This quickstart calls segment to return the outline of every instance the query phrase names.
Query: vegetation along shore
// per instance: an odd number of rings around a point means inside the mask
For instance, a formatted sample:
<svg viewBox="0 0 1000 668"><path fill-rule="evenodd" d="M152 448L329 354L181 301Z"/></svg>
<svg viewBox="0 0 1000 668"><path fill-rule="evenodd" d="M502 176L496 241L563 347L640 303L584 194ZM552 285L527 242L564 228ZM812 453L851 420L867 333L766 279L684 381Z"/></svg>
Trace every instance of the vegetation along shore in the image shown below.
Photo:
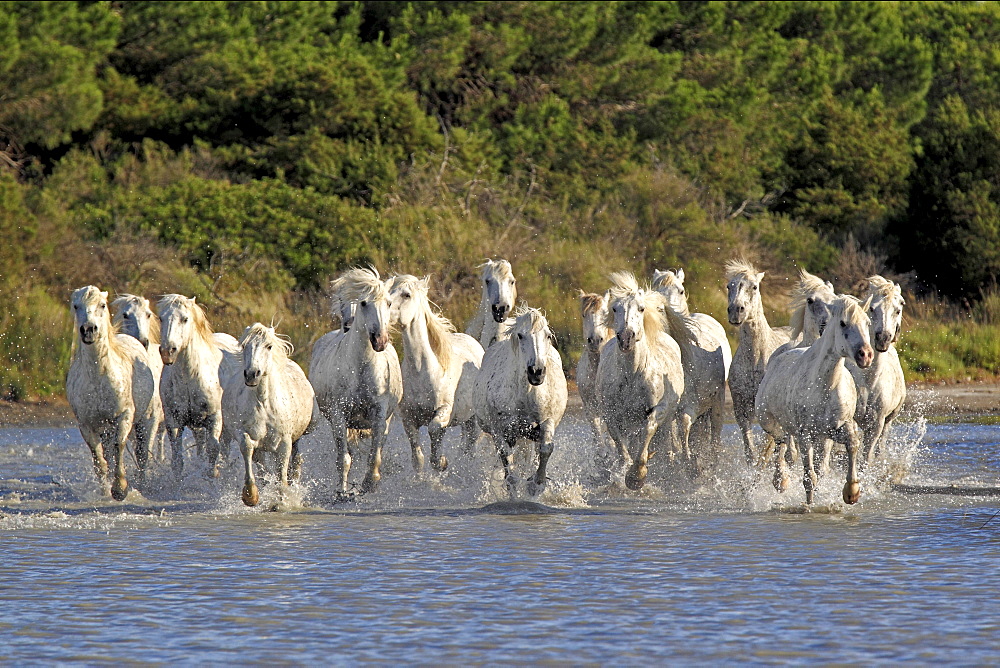
<svg viewBox="0 0 1000 668"><path fill-rule="evenodd" d="M945 389L991 387L1000 372L1000 289L1000 71L993 51L1000 40L1000 6L995 3L660 2L312 3L11 2L0 5L0 233L0 419L60 410L73 337L68 302L71 290L91 283L113 293L193 295L206 307L216 330L237 334L252 321L279 322L295 345L294 360L307 367L311 343L331 328L328 281L347 267L372 264L382 271L431 275L430 298L462 329L479 301L476 265L498 256L512 261L520 297L545 310L568 372L582 349L576 290L603 291L613 269L650 277L654 269L684 267L691 307L725 322L724 261L741 253L767 272L765 305L770 322L787 324L789 291L800 267L831 281L838 292L859 292L865 277L879 273L903 285L907 314L898 350L908 382L962 381Z"/></svg>

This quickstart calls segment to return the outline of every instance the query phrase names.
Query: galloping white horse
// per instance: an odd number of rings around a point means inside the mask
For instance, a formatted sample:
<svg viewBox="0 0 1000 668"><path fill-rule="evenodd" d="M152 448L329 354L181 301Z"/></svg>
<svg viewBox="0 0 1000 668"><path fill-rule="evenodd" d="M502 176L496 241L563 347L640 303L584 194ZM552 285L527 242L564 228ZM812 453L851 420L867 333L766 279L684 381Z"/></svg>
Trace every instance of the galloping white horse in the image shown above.
<svg viewBox="0 0 1000 668"><path fill-rule="evenodd" d="M752 465L758 459L753 450L751 431L754 416L755 396L773 352L780 346L791 339L787 328L771 329L764 314L759 287L765 272L758 272L747 260L735 259L726 263L726 271L728 295L728 319L731 324L739 326L739 341L729 373L729 385L733 403L735 418L743 437L746 461ZM773 439L767 435L768 443L761 460L765 460L774 449Z"/></svg>
<svg viewBox="0 0 1000 668"><path fill-rule="evenodd" d="M447 459L441 452L445 429L453 425L461 425L466 449L470 451L481 431L476 422L472 394L484 353L483 347L471 336L455 332L453 325L431 307L428 297L429 277L421 279L411 275L399 275L390 280L390 321L401 326L404 355L402 366L403 397L400 406L403 426L411 445L414 469L419 473L423 470L424 457L420 442L420 427L427 426L431 444L431 463L435 470L442 471L447 467Z"/></svg>
<svg viewBox="0 0 1000 668"><path fill-rule="evenodd" d="M554 345L554 337L543 314L538 309L523 307L515 312L516 320L509 340L498 342L486 351L474 391L475 410L481 427L493 437L504 471L509 494L514 494L516 479L511 469L511 454L519 437L535 441L537 445L538 467L526 486L530 496L539 493L546 484L546 468L554 447L554 434L564 414L567 402L567 385L560 356Z"/></svg>
<svg viewBox="0 0 1000 668"><path fill-rule="evenodd" d="M721 438L726 382L726 371L723 357L718 350L707 350L700 346L697 339L698 325L692 317L684 316L669 305L664 309L670 335L678 343L683 370L684 390L677 411L680 427L681 446L694 475L701 473L707 460L714 465L721 448ZM691 443L692 425L704 423L704 429L697 430L696 446L692 452Z"/></svg>
<svg viewBox="0 0 1000 668"><path fill-rule="evenodd" d="M114 454L114 475L110 490L112 497L119 502L126 497L128 485L125 469L124 454L127 437L133 434L139 479L143 477L148 458L149 442L155 433L156 421L152 406L154 384L145 349L133 337L118 333L111 320L107 299L108 295L92 285L76 289L71 300L77 333L72 361L67 377L67 398L78 422L81 433L92 453L95 473L103 485L109 472L106 451L111 449Z"/></svg>
<svg viewBox="0 0 1000 668"><path fill-rule="evenodd" d="M610 445L609 436L598 405L596 382L601 349L613 337L613 333L606 323L608 311L608 292L603 295L586 293L581 290L579 295L581 302L581 317L583 324L584 347L576 369L576 381L585 412L590 422L595 447L601 452L606 445Z"/></svg>
<svg viewBox="0 0 1000 668"><path fill-rule="evenodd" d="M887 438L889 428L902 409L906 396L905 380L894 343L898 340L902 324L903 299L900 286L880 276L868 277L869 287L867 298L869 302L868 314L871 319L871 338L874 350L874 360L868 368L862 369L850 366L858 387L858 397L857 420L863 432L864 455L867 464L871 464Z"/></svg>
<svg viewBox="0 0 1000 668"><path fill-rule="evenodd" d="M650 444L663 422L674 421L684 388L684 376L680 349L677 343L666 331L666 299L656 291L640 288L634 276L627 272L611 273L610 308L606 323L614 331L617 342L610 342L602 348L597 375L597 395L602 416L623 460L630 465L624 481L629 489L638 490L645 484Z"/></svg>
<svg viewBox="0 0 1000 668"><path fill-rule="evenodd" d="M809 348L796 348L772 359L756 394L756 416L764 430L777 440L791 434L800 448L804 467L803 481L807 503L811 505L818 480L814 459L815 448L822 445L823 439L831 439L846 445L848 458L847 479L843 489L843 500L849 504L857 503L860 495L857 467L857 459L860 435L855 419L858 402L857 389L851 373L845 366L845 358L851 359L863 370L872 364L873 353L869 340L870 321L865 312L869 304L861 305L852 297L841 297L832 304L830 322L821 337Z"/></svg>
<svg viewBox="0 0 1000 668"><path fill-rule="evenodd" d="M832 284L800 268L799 273L800 279L792 294L789 306L791 312L790 319L790 341L778 347L771 356L776 356L792 348L801 347L808 347L820 337L829 319L831 305L837 298Z"/></svg>
<svg viewBox="0 0 1000 668"><path fill-rule="evenodd" d="M245 506L256 506L260 500L253 469L253 463L258 447L276 454L280 483L283 490L291 480L297 480L301 471L301 456L297 441L310 430L315 402L313 389L299 365L288 358L293 349L290 342L278 336L273 328L256 323L246 328L239 342L242 348L242 374L234 373L224 382L223 411L226 417L226 432L238 438L245 466L245 481L241 496Z"/></svg>
<svg viewBox="0 0 1000 668"><path fill-rule="evenodd" d="M168 435L172 450L172 467L178 478L183 469L182 435L185 427L190 428L194 435L199 452L207 455L211 475L216 478L219 473L220 438L223 427L223 417L221 404L223 382L241 367L239 344L235 338L227 334L214 332L201 306L192 298L177 294L163 295L158 304L162 338L159 351L164 365L160 385L160 389Z"/></svg>
<svg viewBox="0 0 1000 668"><path fill-rule="evenodd" d="M348 429L372 429L372 440L367 472L361 487L362 492L374 491L380 479L381 453L388 431L391 418L402 397L402 381L398 356L389 338L389 298L387 289L374 268L354 268L346 272L332 283L334 292L347 302L358 302L354 324L337 344L316 350L310 366L310 379L315 390L319 411L330 423L337 450L337 462L339 477L338 496L346 497L351 458L348 448Z"/></svg>
<svg viewBox="0 0 1000 668"><path fill-rule="evenodd" d="M160 379L163 367L159 351L160 322L151 309L149 300L143 297L126 293L118 296L112 303L112 307L115 311L114 322L120 329L121 333L137 339L147 352L147 360L154 379L154 392L152 400L152 409L156 424L150 445L150 455L160 461L164 461L166 457L164 416L159 389Z"/></svg>
<svg viewBox="0 0 1000 668"><path fill-rule="evenodd" d="M682 315L690 318L697 345L721 357L727 380L732 360L732 352L724 326L712 316L704 313L690 313L687 295L684 285L685 275L683 268L663 271L654 269L652 287L666 297L669 306Z"/></svg>
<svg viewBox="0 0 1000 668"><path fill-rule="evenodd" d="M517 298L516 282L509 261L501 259L494 261L489 259L477 268L481 269L482 291L481 301L474 317L466 329L467 334L477 339L484 349L488 349L493 342L508 337L512 323L507 320L508 313L512 312Z"/></svg>

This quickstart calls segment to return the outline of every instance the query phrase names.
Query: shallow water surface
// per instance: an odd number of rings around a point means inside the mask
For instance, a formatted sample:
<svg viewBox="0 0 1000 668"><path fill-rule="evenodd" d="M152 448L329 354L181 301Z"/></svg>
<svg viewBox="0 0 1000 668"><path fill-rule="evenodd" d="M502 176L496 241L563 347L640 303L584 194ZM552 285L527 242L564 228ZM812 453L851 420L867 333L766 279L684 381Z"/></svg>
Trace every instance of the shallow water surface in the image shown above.
<svg viewBox="0 0 1000 668"><path fill-rule="evenodd" d="M546 662L648 664L735 661L765 663L847 662L996 663L1000 658L1000 612L994 602L1000 587L1000 521L993 498L901 493L880 482L886 471L870 471L858 506L840 503L841 473L822 480L817 507L804 513L799 481L783 496L745 469L736 433L728 431L718 475L691 482L681 468L654 458L649 485L640 493L624 492L617 474L606 480L596 471L583 422L569 418L560 429L547 490L536 500L507 500L485 438L476 453L457 453L457 439L447 441L452 464L446 474L415 481L398 425L390 437L383 485L376 494L337 504L331 482L335 469L322 431L305 444L305 478L283 501L272 484L262 486L262 506L246 509L239 501L242 465L235 451L219 481L205 479L192 451L182 481L173 481L167 463L156 463L148 488L118 504L103 497L91 477L88 452L76 430L0 429L0 546L3 556L0 662L74 661L352 663L507 663ZM1000 487L1000 427L911 423L897 427L892 438L893 475L921 489ZM362 477L364 456L358 456L351 479Z"/></svg>

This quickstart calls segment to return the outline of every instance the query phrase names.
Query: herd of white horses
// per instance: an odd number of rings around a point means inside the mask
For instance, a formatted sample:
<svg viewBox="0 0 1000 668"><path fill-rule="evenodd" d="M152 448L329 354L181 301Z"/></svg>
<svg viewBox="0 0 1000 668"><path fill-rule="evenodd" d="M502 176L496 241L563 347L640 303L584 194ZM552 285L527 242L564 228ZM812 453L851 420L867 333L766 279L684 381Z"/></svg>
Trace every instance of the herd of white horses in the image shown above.
<svg viewBox="0 0 1000 668"><path fill-rule="evenodd" d="M143 487L151 452L169 441L172 471L179 478L184 464L182 433L189 428L212 477L235 440L244 459L243 503L255 507L260 499L254 470L273 452L282 491L299 477L303 459L297 442L323 419L329 423L336 451L337 497L349 497L348 472L361 444L371 444L361 494L376 490L391 417L398 415L410 443L415 473L426 472L420 428L429 432L431 468L442 472L449 465L442 444L447 428L461 427L463 448L471 450L484 431L493 438L510 495L519 483L512 459L519 438L536 442L537 466L525 481L527 494L536 495L545 485L557 429L567 407L567 382L555 340L542 311L517 303L516 281L509 261L488 259L481 267L482 299L466 333L460 333L428 300L429 279L399 274L383 280L374 268L352 268L331 283L330 292L340 327L314 342L308 375L289 357L293 346L272 328L255 322L238 339L213 330L196 299L174 294L161 297L155 315L147 298L124 293L109 304L108 293L87 285L71 295L77 339L67 381L67 396L92 455L96 476L113 499L124 500L127 490L125 444L131 438L136 460L135 485ZM894 345L900 335L903 301L899 286L879 276L870 277L864 299L835 292L832 285L803 270L793 294L790 327L770 327L761 300L762 273L742 259L727 262L728 321L738 327L739 344L732 354L723 325L709 315L689 312L682 269L655 272L650 286L642 286L630 272L613 273L605 293L580 293L584 346L576 371L577 386L592 429L595 454L610 460L633 491L644 486L652 453L663 450L696 477L719 466L725 390L728 383L749 466L774 468L774 486L783 492L789 485L790 465L800 458L807 503L812 503L820 474L829 474L832 444L844 444L847 460L843 499L850 505L860 498L859 467L873 462L905 400L905 383ZM402 336L402 361L389 336L396 327ZM758 422L765 440L757 447L751 429Z"/></svg>

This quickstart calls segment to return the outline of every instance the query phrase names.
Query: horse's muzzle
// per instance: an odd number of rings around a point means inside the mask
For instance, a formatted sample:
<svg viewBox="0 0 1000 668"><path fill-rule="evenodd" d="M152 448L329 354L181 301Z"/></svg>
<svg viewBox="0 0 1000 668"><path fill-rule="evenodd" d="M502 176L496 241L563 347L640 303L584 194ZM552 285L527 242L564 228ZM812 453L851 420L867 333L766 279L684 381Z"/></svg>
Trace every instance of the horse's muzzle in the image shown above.
<svg viewBox="0 0 1000 668"><path fill-rule="evenodd" d="M88 345L93 344L96 339L97 329L97 325L88 324L80 326L79 330L82 342Z"/></svg>
<svg viewBox="0 0 1000 668"><path fill-rule="evenodd" d="M873 346L878 352L883 353L888 351L894 337L888 331L879 331L873 338Z"/></svg>
<svg viewBox="0 0 1000 668"><path fill-rule="evenodd" d="M740 325L744 322L746 315L746 308L742 306L736 306L730 305L727 311L729 323L733 325Z"/></svg>
<svg viewBox="0 0 1000 668"><path fill-rule="evenodd" d="M595 353L595 354L600 352L602 342L599 338L595 337L587 337L587 346L590 352Z"/></svg>
<svg viewBox="0 0 1000 668"><path fill-rule="evenodd" d="M539 386L544 382L546 374L546 368L544 367L527 366L526 373L529 384L533 386Z"/></svg>
<svg viewBox="0 0 1000 668"><path fill-rule="evenodd" d="M171 365L176 361L178 350L176 347L167 347L161 345L159 352L160 352L161 360L164 365Z"/></svg>
<svg viewBox="0 0 1000 668"><path fill-rule="evenodd" d="M859 368L868 368L872 363L874 358L874 354L871 346L866 345L858 350L855 355L855 361Z"/></svg>
<svg viewBox="0 0 1000 668"><path fill-rule="evenodd" d="M148 338L139 338L138 340L140 344L144 349L145 347L148 351L149 342Z"/></svg>
<svg viewBox="0 0 1000 668"><path fill-rule="evenodd" d="M624 352L630 352L634 346L636 338L635 333L631 330L626 329L616 335L620 349Z"/></svg>
<svg viewBox="0 0 1000 668"><path fill-rule="evenodd" d="M492 305L491 308L493 320L497 323L503 323L506 318L506 315L509 309L508 305Z"/></svg>
<svg viewBox="0 0 1000 668"><path fill-rule="evenodd" d="M381 337L370 333L369 338L372 347L375 352L383 352L386 348L388 344L388 336L382 335Z"/></svg>
<svg viewBox="0 0 1000 668"><path fill-rule="evenodd" d="M261 372L258 370L247 370L245 369L243 373L246 386L253 387L258 385L260 381L261 376Z"/></svg>

